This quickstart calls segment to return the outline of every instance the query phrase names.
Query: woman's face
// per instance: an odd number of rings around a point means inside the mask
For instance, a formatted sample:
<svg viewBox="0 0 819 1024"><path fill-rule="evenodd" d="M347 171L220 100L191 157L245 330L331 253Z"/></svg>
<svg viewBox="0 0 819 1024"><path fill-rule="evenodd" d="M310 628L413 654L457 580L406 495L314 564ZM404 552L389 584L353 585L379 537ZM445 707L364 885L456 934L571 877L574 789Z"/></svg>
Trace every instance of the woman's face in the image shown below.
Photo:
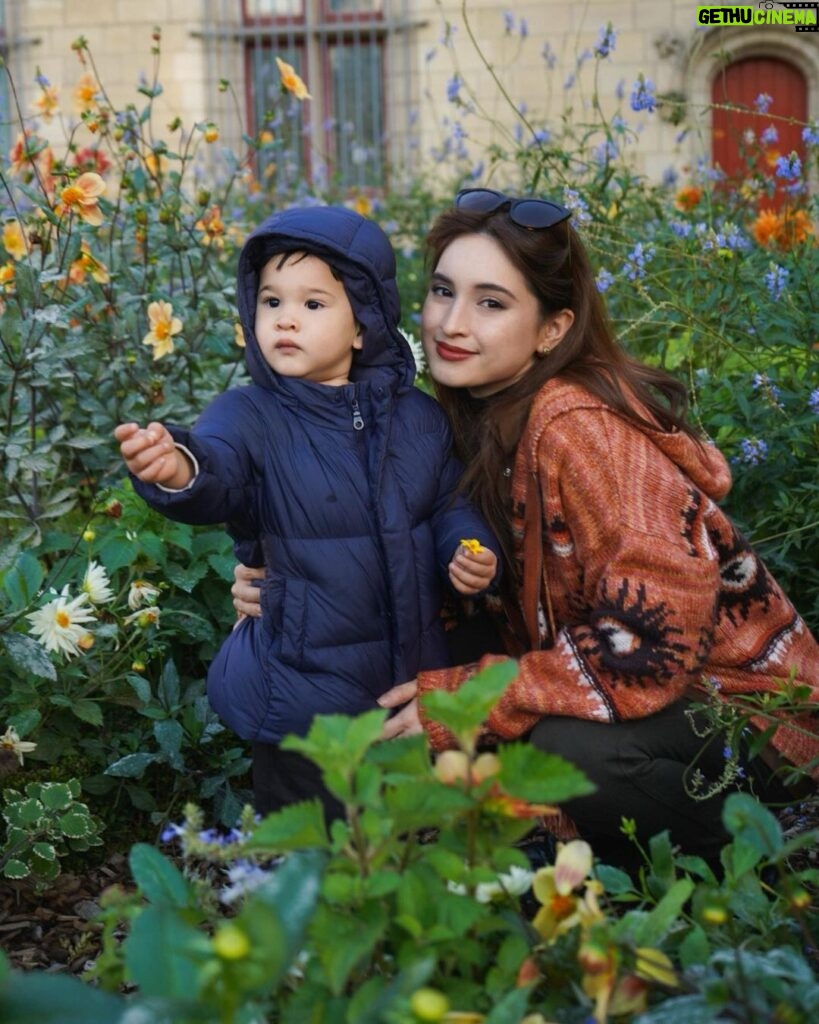
<svg viewBox="0 0 819 1024"><path fill-rule="evenodd" d="M548 345L550 334L549 322L543 320L537 300L528 287L522 274L511 262L498 242L486 235L470 234L454 239L443 252L433 272L422 312L422 341L431 374L436 381L448 387L465 388L476 398L486 397L509 386L526 374L536 358L535 353Z"/></svg>

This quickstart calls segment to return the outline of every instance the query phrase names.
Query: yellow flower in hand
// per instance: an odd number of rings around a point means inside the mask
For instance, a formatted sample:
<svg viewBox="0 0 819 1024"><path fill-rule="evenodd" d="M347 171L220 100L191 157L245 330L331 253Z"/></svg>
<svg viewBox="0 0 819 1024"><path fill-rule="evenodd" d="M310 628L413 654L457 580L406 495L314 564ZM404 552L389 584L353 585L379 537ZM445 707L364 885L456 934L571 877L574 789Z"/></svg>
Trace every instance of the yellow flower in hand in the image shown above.
<svg viewBox="0 0 819 1024"><path fill-rule="evenodd" d="M477 539L461 539L459 544L472 554L477 554L483 551L484 548Z"/></svg>

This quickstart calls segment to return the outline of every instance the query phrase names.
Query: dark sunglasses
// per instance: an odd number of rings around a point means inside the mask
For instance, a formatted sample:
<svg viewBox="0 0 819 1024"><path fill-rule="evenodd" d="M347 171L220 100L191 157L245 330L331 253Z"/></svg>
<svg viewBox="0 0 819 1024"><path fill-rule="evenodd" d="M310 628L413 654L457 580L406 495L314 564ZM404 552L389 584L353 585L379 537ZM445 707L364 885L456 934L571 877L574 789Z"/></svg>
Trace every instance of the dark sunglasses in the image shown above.
<svg viewBox="0 0 819 1024"><path fill-rule="evenodd" d="M456 195L455 207L469 212L490 214L508 205L508 214L513 223L523 227L535 229L546 229L561 223L571 217L571 211L565 207L552 201L531 197L512 197L496 190L483 188L461 189Z"/></svg>

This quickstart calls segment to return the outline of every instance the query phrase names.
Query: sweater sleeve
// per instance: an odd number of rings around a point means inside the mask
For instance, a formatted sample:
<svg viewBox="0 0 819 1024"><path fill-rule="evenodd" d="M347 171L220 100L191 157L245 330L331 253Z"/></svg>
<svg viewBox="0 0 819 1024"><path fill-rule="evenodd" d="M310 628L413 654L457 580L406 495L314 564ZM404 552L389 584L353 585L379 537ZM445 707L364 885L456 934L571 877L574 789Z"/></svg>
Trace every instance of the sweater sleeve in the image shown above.
<svg viewBox="0 0 819 1024"><path fill-rule="evenodd" d="M719 568L716 552L704 536L694 544L688 530L693 486L684 473L639 430L609 411L582 419L582 439L570 420L543 435L537 454L540 483L553 499L544 506L544 538L549 538L550 516L557 506L561 511L561 550L572 549L577 581L571 597L575 610L570 621L561 621L552 647L525 653L519 660L519 673L489 716L488 728L506 739L524 734L543 716L558 715L608 722L648 716L678 699L700 675L712 641L719 595ZM456 669L452 678L419 679L420 692L436 687L452 689L459 685ZM559 569L559 557L544 558L547 579Z"/></svg>

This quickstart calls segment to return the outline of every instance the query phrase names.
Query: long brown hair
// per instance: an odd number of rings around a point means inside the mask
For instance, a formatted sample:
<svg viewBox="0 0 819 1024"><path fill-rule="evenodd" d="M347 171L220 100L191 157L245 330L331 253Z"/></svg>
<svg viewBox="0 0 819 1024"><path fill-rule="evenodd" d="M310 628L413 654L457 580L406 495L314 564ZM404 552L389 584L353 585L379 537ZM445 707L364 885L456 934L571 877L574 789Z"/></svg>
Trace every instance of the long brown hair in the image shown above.
<svg viewBox="0 0 819 1024"><path fill-rule="evenodd" d="M504 550L508 583L514 584L509 489L509 473L534 397L549 379L556 377L581 385L615 410L638 423L672 432L681 431L699 440L696 430L686 420L687 394L683 384L665 372L642 363L625 352L616 339L604 303L598 291L586 250L577 233L567 221L547 229L528 229L515 224L503 208L488 215L452 208L439 216L426 236L427 268L433 271L446 248L459 237L478 233L492 238L523 276L531 293L537 298L544 321L562 309L571 309L575 319L560 343L548 354L538 359L520 380L488 399L474 400L465 389L435 384L436 394L452 425L456 453L466 466L460 487L476 502L495 532Z"/></svg>

